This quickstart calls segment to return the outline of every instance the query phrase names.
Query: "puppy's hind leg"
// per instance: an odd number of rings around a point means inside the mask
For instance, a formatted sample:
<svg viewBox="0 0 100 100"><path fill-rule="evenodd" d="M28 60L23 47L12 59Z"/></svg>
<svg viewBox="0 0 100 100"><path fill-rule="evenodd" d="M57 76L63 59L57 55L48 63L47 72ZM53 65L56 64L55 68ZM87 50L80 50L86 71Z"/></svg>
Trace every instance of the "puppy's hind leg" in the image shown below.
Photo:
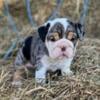
<svg viewBox="0 0 100 100"><path fill-rule="evenodd" d="M21 78L22 80L22 75L24 71L24 69L25 69L23 65L24 65L25 61L24 54L23 56L22 49L20 49L15 60L14 64L15 72L14 72L12 85L18 87L20 87L22 85Z"/></svg>
<svg viewBox="0 0 100 100"><path fill-rule="evenodd" d="M15 68L24 64L26 60L23 54L22 50L24 48L22 48L20 49L19 50L17 56L15 59L14 66Z"/></svg>
<svg viewBox="0 0 100 100"><path fill-rule="evenodd" d="M21 87L22 83L22 80L21 82L22 78L22 75L24 71L22 70L24 69L18 69L14 72L12 85L16 87Z"/></svg>

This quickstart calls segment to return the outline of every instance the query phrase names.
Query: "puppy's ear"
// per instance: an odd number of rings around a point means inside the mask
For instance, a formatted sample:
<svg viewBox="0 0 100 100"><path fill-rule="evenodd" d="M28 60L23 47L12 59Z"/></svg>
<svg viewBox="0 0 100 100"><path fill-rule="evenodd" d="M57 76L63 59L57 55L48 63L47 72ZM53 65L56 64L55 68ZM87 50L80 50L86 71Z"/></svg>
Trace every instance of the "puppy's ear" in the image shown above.
<svg viewBox="0 0 100 100"><path fill-rule="evenodd" d="M48 32L50 25L50 23L49 23L45 26L41 26L38 28L38 32L40 37L43 42L45 42L46 35Z"/></svg>
<svg viewBox="0 0 100 100"><path fill-rule="evenodd" d="M83 25L82 25L79 23L75 23L75 28L78 38L82 41L84 37L85 34Z"/></svg>

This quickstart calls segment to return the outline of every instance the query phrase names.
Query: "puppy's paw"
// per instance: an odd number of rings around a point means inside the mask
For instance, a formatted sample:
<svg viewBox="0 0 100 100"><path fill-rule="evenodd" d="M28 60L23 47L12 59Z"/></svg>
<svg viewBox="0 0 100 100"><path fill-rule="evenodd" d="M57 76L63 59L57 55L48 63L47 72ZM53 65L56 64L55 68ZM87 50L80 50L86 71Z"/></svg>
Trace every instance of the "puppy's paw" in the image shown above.
<svg viewBox="0 0 100 100"><path fill-rule="evenodd" d="M70 70L65 71L67 72L62 72L62 75L65 76L72 76L73 74L74 73Z"/></svg>
<svg viewBox="0 0 100 100"><path fill-rule="evenodd" d="M68 77L69 76L73 75L73 73L70 69L67 73Z"/></svg>
<svg viewBox="0 0 100 100"><path fill-rule="evenodd" d="M44 86L46 82L45 83L45 79L42 79L36 78L35 82L36 80L36 86Z"/></svg>
<svg viewBox="0 0 100 100"><path fill-rule="evenodd" d="M22 81L20 80L15 80L12 82L12 86L17 87L21 87L22 85Z"/></svg>
<svg viewBox="0 0 100 100"><path fill-rule="evenodd" d="M40 68L42 69L37 69L35 75L35 80L36 84L39 84L44 85L46 81L46 68L44 67Z"/></svg>

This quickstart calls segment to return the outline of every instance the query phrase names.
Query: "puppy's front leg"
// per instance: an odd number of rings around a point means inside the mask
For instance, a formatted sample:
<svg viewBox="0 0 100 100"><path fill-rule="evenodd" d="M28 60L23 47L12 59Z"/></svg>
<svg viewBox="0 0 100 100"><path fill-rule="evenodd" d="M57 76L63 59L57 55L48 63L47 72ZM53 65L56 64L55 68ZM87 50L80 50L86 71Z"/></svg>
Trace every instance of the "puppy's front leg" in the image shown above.
<svg viewBox="0 0 100 100"><path fill-rule="evenodd" d="M61 71L63 76L69 75L68 76L72 75L72 71L69 69L71 68L65 67L64 68L63 67Z"/></svg>
<svg viewBox="0 0 100 100"><path fill-rule="evenodd" d="M40 84L44 84L46 80L46 68L45 67L41 67L41 68L36 70L35 76L36 82Z"/></svg>
<svg viewBox="0 0 100 100"><path fill-rule="evenodd" d="M68 59L70 60L67 60L65 64L62 68L61 71L63 76L70 75L72 75L72 71L70 69L71 64L72 60L73 59Z"/></svg>

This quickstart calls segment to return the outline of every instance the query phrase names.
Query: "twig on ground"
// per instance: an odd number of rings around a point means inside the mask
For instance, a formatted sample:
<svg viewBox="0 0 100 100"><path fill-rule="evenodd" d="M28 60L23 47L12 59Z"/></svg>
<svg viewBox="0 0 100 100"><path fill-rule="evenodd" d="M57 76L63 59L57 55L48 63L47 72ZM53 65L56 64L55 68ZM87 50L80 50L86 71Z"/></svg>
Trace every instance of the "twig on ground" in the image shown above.
<svg viewBox="0 0 100 100"><path fill-rule="evenodd" d="M26 92L25 95L30 95L34 92L41 90L42 90L52 93L50 94L54 94L53 91L47 89L43 87L39 86L39 87L32 89Z"/></svg>

